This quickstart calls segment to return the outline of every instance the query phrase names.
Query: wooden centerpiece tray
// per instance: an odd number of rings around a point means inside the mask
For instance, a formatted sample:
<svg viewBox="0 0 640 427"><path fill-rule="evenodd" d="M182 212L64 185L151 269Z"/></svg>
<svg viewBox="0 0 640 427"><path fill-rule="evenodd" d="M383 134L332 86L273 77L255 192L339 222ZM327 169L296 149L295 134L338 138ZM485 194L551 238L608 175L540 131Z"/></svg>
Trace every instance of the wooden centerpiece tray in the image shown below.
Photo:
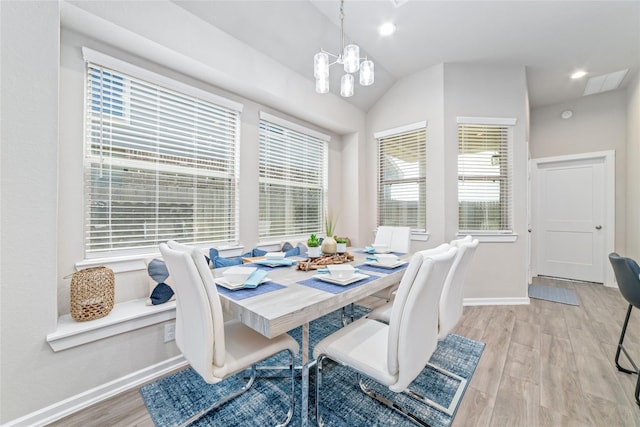
<svg viewBox="0 0 640 427"><path fill-rule="evenodd" d="M316 258L310 258L300 261L297 266L297 269L305 271L316 270L320 268L325 268L329 265L336 264L341 264L350 262L354 260L354 256L347 252L342 254L328 255L321 256Z"/></svg>

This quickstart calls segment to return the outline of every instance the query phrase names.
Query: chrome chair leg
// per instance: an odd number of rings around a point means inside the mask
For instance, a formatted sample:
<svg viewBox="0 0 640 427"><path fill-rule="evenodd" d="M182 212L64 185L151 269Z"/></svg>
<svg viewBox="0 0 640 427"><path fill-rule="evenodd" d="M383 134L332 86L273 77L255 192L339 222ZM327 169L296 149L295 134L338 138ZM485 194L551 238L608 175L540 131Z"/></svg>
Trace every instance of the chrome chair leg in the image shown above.
<svg viewBox="0 0 640 427"><path fill-rule="evenodd" d="M467 380L459 376L436 365L427 362L427 367L435 370L459 382L458 387L448 407L445 407L429 399L410 389L405 390L404 393L446 414L452 417L467 385Z"/></svg>
<svg viewBox="0 0 640 427"><path fill-rule="evenodd" d="M252 366L251 371L251 375L247 383L243 386L221 399L216 401L208 407L202 410L195 414L180 425L180 427L185 427L191 424L207 414L213 410L219 407L242 394L251 388L256 378L256 371L255 366Z"/></svg>
<svg viewBox="0 0 640 427"><path fill-rule="evenodd" d="M257 376L257 368L255 365L251 367L251 373L248 382L243 386L231 393L213 403L208 407L195 414L180 425L180 427L185 427L193 423L207 414L239 396L249 390L255 381ZM276 427L284 427L288 425L292 418L295 410L295 368L294 363L295 359L295 355L291 350L287 350L289 354L290 362L289 366L290 374L291 388L289 409L286 417L284 421L276 425Z"/></svg>
<svg viewBox="0 0 640 427"><path fill-rule="evenodd" d="M291 390L289 410L286 418L283 422L276 425L276 427L283 427L288 425L292 418L295 410L295 367L294 363L295 361L295 357L294 353L290 350L288 350L290 358L290 372Z"/></svg>
<svg viewBox="0 0 640 427"><path fill-rule="evenodd" d="M416 415L372 390L366 387L363 381L361 374L357 372L357 377L360 388L365 394L406 417L416 424L422 427L430 427L430 425ZM319 427L324 427L324 422L322 418L320 407L320 389L322 385L322 365L324 360L329 357L323 354L316 359L316 381L315 406L316 421Z"/></svg>
<svg viewBox="0 0 640 427"><path fill-rule="evenodd" d="M409 389L404 390L403 393L422 403L448 415L452 417L456 409L467 385L467 380L457 375L438 366L428 363L426 366L454 379L459 383L458 387L449 405L445 407L413 390ZM359 375L359 383L361 390L371 397L389 407L406 416L414 422L420 425L425 425L424 422L415 415L390 400L366 387Z"/></svg>
<svg viewBox="0 0 640 427"><path fill-rule="evenodd" d="M349 323L353 322L355 317L355 313L354 304L352 303L349 305L350 309L350 313L348 316L346 306L342 307L341 314L341 318L343 326L343 327L347 325Z"/></svg>
<svg viewBox="0 0 640 427"><path fill-rule="evenodd" d="M364 383L362 377L358 373L358 381L360 388L365 394L393 410L403 415L416 424L422 427L430 427L430 425L411 412L407 410L398 404L391 401L385 397L368 388Z"/></svg>
<svg viewBox="0 0 640 427"><path fill-rule="evenodd" d="M324 427L324 422L322 419L320 411L320 388L322 384L322 364L324 360L328 357L324 355L320 355L316 360L316 376L315 399L315 410L316 422L319 427Z"/></svg>

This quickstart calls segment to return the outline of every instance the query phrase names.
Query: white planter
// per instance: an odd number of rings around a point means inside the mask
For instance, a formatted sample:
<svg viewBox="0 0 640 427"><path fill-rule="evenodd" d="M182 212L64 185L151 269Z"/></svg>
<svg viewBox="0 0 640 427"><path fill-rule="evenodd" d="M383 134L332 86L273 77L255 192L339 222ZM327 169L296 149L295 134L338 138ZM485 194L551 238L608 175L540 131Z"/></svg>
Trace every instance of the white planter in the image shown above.
<svg viewBox="0 0 640 427"><path fill-rule="evenodd" d="M322 255L321 248L319 247L309 247L307 253L308 257L311 258L316 258L321 256Z"/></svg>
<svg viewBox="0 0 640 427"><path fill-rule="evenodd" d="M347 244L345 243L337 243L337 250L336 248L337 253L343 253L347 252Z"/></svg>

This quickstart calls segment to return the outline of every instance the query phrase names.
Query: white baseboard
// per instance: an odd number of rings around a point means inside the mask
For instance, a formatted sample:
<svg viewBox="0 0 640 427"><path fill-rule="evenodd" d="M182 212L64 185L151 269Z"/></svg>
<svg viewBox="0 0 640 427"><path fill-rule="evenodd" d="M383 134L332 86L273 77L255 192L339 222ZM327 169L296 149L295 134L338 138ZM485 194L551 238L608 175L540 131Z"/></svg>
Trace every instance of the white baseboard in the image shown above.
<svg viewBox="0 0 640 427"><path fill-rule="evenodd" d="M498 305L526 305L530 304L529 297L519 297L517 298L513 297L511 298L464 298L463 303L464 306L475 306Z"/></svg>
<svg viewBox="0 0 640 427"><path fill-rule="evenodd" d="M86 391L2 425L2 427L27 426L41 426L51 423L94 404L141 385L174 370L188 365L182 354L149 367Z"/></svg>

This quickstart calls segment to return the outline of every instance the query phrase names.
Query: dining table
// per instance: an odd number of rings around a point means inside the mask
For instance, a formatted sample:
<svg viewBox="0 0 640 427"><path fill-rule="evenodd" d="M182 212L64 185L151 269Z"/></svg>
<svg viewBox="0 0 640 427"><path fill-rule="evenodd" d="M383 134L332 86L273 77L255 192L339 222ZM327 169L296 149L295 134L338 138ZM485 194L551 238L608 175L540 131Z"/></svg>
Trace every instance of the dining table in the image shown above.
<svg viewBox="0 0 640 427"><path fill-rule="evenodd" d="M301 365L302 394L301 399L301 415L302 425L306 426L308 422L309 386L309 371L315 364L315 360L310 360L309 335L309 322L349 305L399 282L406 268L409 254L397 254L400 261L393 267L376 265L370 258L370 254L363 249L350 248L348 253L354 257L349 263L358 269L358 273L362 279L349 284L338 284L330 282L327 273L320 273L316 270L305 271L298 269L297 264L307 259L302 257L293 257L291 266L271 266L253 263L243 265L267 270L266 281L255 288L232 290L217 286L222 306L226 313L238 319L244 324L268 338L272 338L302 326ZM215 279L222 278L225 269L213 269Z"/></svg>

